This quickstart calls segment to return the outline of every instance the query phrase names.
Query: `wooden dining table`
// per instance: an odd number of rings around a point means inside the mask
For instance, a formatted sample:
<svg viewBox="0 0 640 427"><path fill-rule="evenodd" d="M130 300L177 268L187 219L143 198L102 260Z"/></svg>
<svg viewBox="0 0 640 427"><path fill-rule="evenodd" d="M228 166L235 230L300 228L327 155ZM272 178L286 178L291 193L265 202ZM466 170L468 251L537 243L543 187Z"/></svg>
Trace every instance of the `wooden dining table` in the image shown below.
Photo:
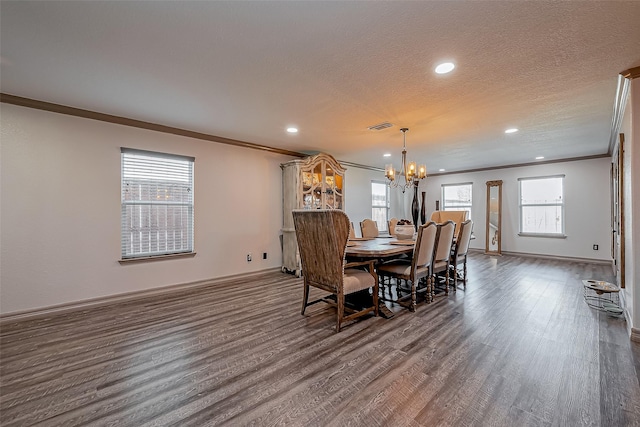
<svg viewBox="0 0 640 427"><path fill-rule="evenodd" d="M362 238L350 239L347 245L346 252L346 257L348 261L353 260L369 260L382 261L400 256L406 254L410 255L413 251L414 244L414 240L399 240L394 237L379 237L375 238Z"/></svg>

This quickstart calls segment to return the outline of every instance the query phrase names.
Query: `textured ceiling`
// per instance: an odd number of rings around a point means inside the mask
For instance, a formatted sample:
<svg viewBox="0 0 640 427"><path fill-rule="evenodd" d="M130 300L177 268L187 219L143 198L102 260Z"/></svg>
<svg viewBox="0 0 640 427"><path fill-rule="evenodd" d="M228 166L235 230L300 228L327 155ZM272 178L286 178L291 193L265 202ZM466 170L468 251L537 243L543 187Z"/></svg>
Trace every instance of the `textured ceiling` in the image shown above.
<svg viewBox="0 0 640 427"><path fill-rule="evenodd" d="M449 171L532 162L537 155L549 160L602 154L607 152L618 72L640 65L640 2L518 2L514 1L378 2L28 2L0 2L1 92L295 151L327 151L342 160L380 167L384 165L383 153L391 152L397 167L403 139L399 129L406 126L409 158L426 163L430 173L444 167ZM449 59L458 66L451 74L440 76L432 72L437 63ZM366 127L386 121L395 125L382 131L369 131ZM284 129L291 124L301 128L297 135L288 135ZM516 134L504 135L507 127L522 129Z"/></svg>

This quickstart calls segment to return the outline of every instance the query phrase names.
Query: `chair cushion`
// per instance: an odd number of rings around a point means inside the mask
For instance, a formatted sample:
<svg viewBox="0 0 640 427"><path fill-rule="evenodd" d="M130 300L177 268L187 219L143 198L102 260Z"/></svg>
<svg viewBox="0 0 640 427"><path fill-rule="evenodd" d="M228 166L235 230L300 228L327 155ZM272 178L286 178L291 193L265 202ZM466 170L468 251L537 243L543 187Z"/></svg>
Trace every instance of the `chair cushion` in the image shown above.
<svg viewBox="0 0 640 427"><path fill-rule="evenodd" d="M367 271L356 269L344 269L344 279L343 283L344 287L344 294L348 294L375 286L375 279L373 275Z"/></svg>
<svg viewBox="0 0 640 427"><path fill-rule="evenodd" d="M409 279L411 274L411 263L399 261L400 262L395 262L384 264L378 267L377 272L378 270L379 275L388 275L405 279ZM416 268L415 277L419 278L427 276L429 273L429 266L425 267L420 267Z"/></svg>
<svg viewBox="0 0 640 427"><path fill-rule="evenodd" d="M405 262L399 261L401 262L393 262L385 264L379 266L377 270L379 274L390 274L396 276L409 276L411 272L411 262Z"/></svg>

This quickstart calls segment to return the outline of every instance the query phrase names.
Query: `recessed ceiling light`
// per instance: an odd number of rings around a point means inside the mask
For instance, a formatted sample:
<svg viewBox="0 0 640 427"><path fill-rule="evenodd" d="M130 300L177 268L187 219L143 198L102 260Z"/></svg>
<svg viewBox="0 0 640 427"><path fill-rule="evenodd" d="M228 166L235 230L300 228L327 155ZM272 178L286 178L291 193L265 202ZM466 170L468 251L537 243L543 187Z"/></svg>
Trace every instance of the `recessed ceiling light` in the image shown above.
<svg viewBox="0 0 640 427"><path fill-rule="evenodd" d="M445 62L436 66L435 71L438 74L445 74L450 72L455 68L455 64L451 62Z"/></svg>
<svg viewBox="0 0 640 427"><path fill-rule="evenodd" d="M515 128L512 128L505 130L505 133L508 134L514 133L519 131L519 129Z"/></svg>
<svg viewBox="0 0 640 427"><path fill-rule="evenodd" d="M297 133L298 131L299 130L295 127L288 127L287 130L288 133Z"/></svg>
<svg viewBox="0 0 640 427"><path fill-rule="evenodd" d="M390 153L386 153L382 156L387 157L391 157L391 154Z"/></svg>
<svg viewBox="0 0 640 427"><path fill-rule="evenodd" d="M540 160L544 159L544 156L539 156L535 157L536 160Z"/></svg>
<svg viewBox="0 0 640 427"><path fill-rule="evenodd" d="M446 170L444 169L439 169L439 172L443 172Z"/></svg>

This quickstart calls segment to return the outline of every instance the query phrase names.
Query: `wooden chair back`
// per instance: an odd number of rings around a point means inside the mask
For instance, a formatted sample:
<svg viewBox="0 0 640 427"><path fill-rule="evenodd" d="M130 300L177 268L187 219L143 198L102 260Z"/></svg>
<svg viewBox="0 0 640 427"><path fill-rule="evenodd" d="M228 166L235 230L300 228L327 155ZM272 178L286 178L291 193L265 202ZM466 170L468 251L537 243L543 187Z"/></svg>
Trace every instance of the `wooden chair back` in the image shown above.
<svg viewBox="0 0 640 427"><path fill-rule="evenodd" d="M373 238L378 237L379 233L378 228L376 222L370 219L364 219L360 224L362 236L364 238Z"/></svg>
<svg viewBox="0 0 640 427"><path fill-rule="evenodd" d="M431 216L431 220L439 224L442 224L448 221L453 221L455 224L455 235L459 237L460 229L460 224L468 219L469 212L464 210L457 211L434 211Z"/></svg>
<svg viewBox="0 0 640 427"><path fill-rule="evenodd" d="M342 210L293 210L294 223L304 278L309 284L334 293L342 293L344 267L346 247L349 235L350 223L348 216Z"/></svg>
<svg viewBox="0 0 640 427"><path fill-rule="evenodd" d="M390 235L395 236L395 227L397 224L399 220L396 218L391 218L388 222L388 231Z"/></svg>

